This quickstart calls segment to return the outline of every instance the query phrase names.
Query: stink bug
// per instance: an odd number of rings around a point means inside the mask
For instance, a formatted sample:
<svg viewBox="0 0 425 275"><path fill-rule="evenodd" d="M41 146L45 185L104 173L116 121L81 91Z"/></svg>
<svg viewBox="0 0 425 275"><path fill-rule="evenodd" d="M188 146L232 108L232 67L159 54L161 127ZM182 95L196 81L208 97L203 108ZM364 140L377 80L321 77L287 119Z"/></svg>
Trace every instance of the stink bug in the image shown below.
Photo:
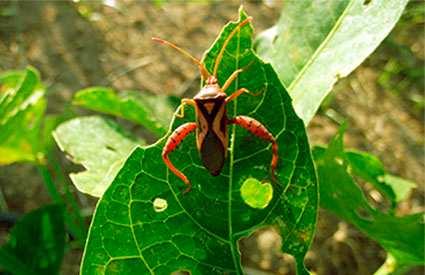
<svg viewBox="0 0 425 275"><path fill-rule="evenodd" d="M191 105L195 108L196 114L196 123L192 122L186 123L177 128L169 137L162 151L162 158L167 167L188 186L185 192L188 192L191 188L191 184L187 177L171 163L168 155L172 152L189 133L196 130L196 138L197 148L200 153L203 164L213 177L220 174L222 168L227 154L228 142L228 137L227 126L230 124L235 124L244 128L256 136L272 143L272 148L271 173L274 178L274 171L278 162L278 146L274 137L261 123L254 119L246 116L238 116L230 119L227 117L226 104L235 99L243 93L251 93L245 88L240 88L228 97L225 92L226 90L242 71L242 69L235 70L220 88L217 78L217 71L227 45L231 39L241 27L249 23L253 19L249 17L237 25L226 39L215 61L213 72L214 73L210 74L203 63L184 50L170 42L162 39L153 37L153 40L162 44L168 45L192 60L199 68L203 80L205 80L205 84L192 100L187 98L181 100L180 111L177 117L184 117L184 105Z"/></svg>

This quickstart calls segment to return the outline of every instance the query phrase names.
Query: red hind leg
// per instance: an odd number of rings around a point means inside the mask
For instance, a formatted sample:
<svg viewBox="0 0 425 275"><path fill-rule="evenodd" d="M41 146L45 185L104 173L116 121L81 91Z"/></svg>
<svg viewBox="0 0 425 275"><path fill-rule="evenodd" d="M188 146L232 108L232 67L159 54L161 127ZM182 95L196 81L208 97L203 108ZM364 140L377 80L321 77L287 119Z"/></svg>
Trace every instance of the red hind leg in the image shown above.
<svg viewBox="0 0 425 275"><path fill-rule="evenodd" d="M273 154L271 162L271 169L272 174L273 178L275 175L274 173L278 163L278 146L275 139L271 133L258 121L252 118L245 116L238 116L228 121L229 124L235 124L239 125L247 130L256 136L272 143L272 154Z"/></svg>
<svg viewBox="0 0 425 275"><path fill-rule="evenodd" d="M169 137L163 149L162 153L162 157L164 162L170 170L184 182L188 186L184 193L188 192L191 188L191 184L185 175L172 164L167 155L174 150L189 133L196 129L196 123L190 122L191 123L186 123L178 127Z"/></svg>

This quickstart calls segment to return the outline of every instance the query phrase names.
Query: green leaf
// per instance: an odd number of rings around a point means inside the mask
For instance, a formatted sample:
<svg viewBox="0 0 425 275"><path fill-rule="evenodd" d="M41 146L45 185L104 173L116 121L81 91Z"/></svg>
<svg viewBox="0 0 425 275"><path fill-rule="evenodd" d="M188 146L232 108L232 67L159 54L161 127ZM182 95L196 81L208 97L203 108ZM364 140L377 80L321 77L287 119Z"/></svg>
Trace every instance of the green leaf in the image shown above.
<svg viewBox="0 0 425 275"><path fill-rule="evenodd" d="M331 90L337 80L348 75L369 56L389 33L403 12L408 0L330 0L326 1L308 0L301 1L288 1L284 3L279 23L259 36L258 45L258 51L260 55L272 64L292 97L295 110L307 125L318 109L322 101Z"/></svg>
<svg viewBox="0 0 425 275"><path fill-rule="evenodd" d="M39 141L39 132L41 120L43 116L46 105L44 95L45 91L40 81L38 72L34 69L29 67L24 71L11 71L0 75L0 165L4 165L22 161L34 161L39 157L38 155L42 150Z"/></svg>
<svg viewBox="0 0 425 275"><path fill-rule="evenodd" d="M386 172L384 166L376 156L363 152L350 150L345 152L346 157L350 164L353 169L353 173L361 177L367 181L372 183L378 180L379 178L384 176Z"/></svg>
<svg viewBox="0 0 425 275"><path fill-rule="evenodd" d="M1 267L5 270L10 272L14 272L11 274L17 275L21 275L34 274L34 271L28 267L23 263L13 254L7 249L4 247L0 247L0 267Z"/></svg>
<svg viewBox="0 0 425 275"><path fill-rule="evenodd" d="M415 183L411 182L389 174L385 170L384 166L378 158L365 152L364 152L350 150L345 152L345 156L349 164L352 169L351 173L362 178L370 183L389 199L390 199L393 208L401 201L407 198L410 194L412 189L416 187Z"/></svg>
<svg viewBox="0 0 425 275"><path fill-rule="evenodd" d="M423 233L425 229L424 222L424 213L419 213L400 217L390 214L381 212L369 204L361 189L356 183L349 173L349 159L345 153L342 144L343 131L341 131L332 141L327 149L318 147L314 148L313 153L320 180L320 199L321 206L331 211L341 218L349 222L355 226L361 231L372 239L376 241L389 253L397 260L399 267L403 267L424 264L424 244Z"/></svg>
<svg viewBox="0 0 425 275"><path fill-rule="evenodd" d="M395 201L398 203L408 198L413 188L416 188L416 183L410 181L390 174L385 174L383 177L383 182L384 182L391 187L395 194Z"/></svg>
<svg viewBox="0 0 425 275"><path fill-rule="evenodd" d="M75 163L83 165L87 170L82 172L70 174L70 178L79 191L97 197L101 197L121 168L123 163L131 152L139 143L122 130L117 124L109 120L96 116L82 117L73 119L61 124L53 133L54 138L61 150L69 154L71 160Z"/></svg>
<svg viewBox="0 0 425 275"><path fill-rule="evenodd" d="M247 115L260 120L275 136L279 145L279 163L277 169L277 182L272 183L273 197L264 209L253 208L243 200L240 188L247 178L253 178L261 181L270 179L271 146L266 142L256 138L243 129L229 125L229 149L227 159L221 175L212 177L201 164L193 133L189 135L170 156L172 162L187 175L194 186L189 193L183 195L184 183L167 169L160 156L166 139L146 148L137 148L129 158L99 202L92 221L81 267L81 274L168 274L177 270L187 270L194 274L243 274L237 241L258 229L270 225L277 226L283 238L282 250L295 256L299 274L308 274L302 262L312 239L315 228L318 198L316 177L303 121L297 117L291 105L291 100L271 66L262 62L252 51L252 27L248 23L231 40L225 52L218 74L220 85L238 68L246 68L226 93L230 94L240 87L244 87L255 93L260 92L260 96L244 95L228 105L228 116ZM219 37L205 55L204 62L208 70L212 71L213 63L226 38L235 27L237 23L229 23L222 31ZM187 107L185 119L178 119L172 123L172 130L186 122L195 120L194 110ZM242 11L240 20L247 16Z"/></svg>
<svg viewBox="0 0 425 275"><path fill-rule="evenodd" d="M9 236L9 240L4 246L0 248L0 265L13 274L58 274L64 253L65 239L64 214L64 208L60 205L49 205L29 213L22 218L13 228Z"/></svg>
<svg viewBox="0 0 425 275"><path fill-rule="evenodd" d="M172 106L166 96L153 95L143 94L139 92L129 91L118 93L111 89L102 87L92 87L77 92L73 100L73 104L89 109L120 117L144 126L155 134L160 137L166 134L173 112Z"/></svg>

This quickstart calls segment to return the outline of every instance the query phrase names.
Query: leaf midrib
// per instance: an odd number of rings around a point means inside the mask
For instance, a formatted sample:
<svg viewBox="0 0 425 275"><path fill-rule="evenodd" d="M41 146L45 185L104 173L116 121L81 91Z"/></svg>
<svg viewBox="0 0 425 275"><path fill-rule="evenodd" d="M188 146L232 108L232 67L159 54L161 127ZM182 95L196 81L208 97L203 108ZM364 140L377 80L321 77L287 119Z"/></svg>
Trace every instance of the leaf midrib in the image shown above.
<svg viewBox="0 0 425 275"><path fill-rule="evenodd" d="M237 258L237 249L235 245L233 233L232 220L232 193L233 185L234 149L235 142L236 136L236 129L233 123L232 128L229 159L229 171L228 208L228 229L230 245L231 250L232 258L235 268L239 272L241 272L240 268L240 264ZM237 41L237 46L236 51L237 55L235 59L236 61L235 68L239 68L239 62L240 40L240 28L236 35ZM233 116L237 115L237 100L234 100L233 107ZM237 90L239 87L239 78L236 78L234 82Z"/></svg>
<svg viewBox="0 0 425 275"><path fill-rule="evenodd" d="M290 92L291 96L292 97L294 102L297 101L298 96L296 94L292 94L291 92L301 79L311 64L315 61L322 51L322 49L326 47L329 42L333 37L341 25L343 20L347 14L353 4L356 0L351 0L345 8L336 22L334 26L323 41L297 75L297 76L291 83L288 87L288 92Z"/></svg>

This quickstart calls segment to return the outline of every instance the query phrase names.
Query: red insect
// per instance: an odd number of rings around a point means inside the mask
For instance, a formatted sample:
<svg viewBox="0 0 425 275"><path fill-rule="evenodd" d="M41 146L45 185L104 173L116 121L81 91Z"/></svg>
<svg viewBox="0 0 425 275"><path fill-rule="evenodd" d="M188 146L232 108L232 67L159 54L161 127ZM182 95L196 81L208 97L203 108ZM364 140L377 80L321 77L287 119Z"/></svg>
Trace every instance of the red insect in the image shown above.
<svg viewBox="0 0 425 275"><path fill-rule="evenodd" d="M227 126L230 124L236 124L246 129L256 136L272 143L272 150L273 154L271 162L272 177L278 162L278 146L274 137L261 123L254 119L246 116L237 116L231 119L227 118L226 104L235 99L243 93L251 93L245 88L240 88L228 97L225 92L226 90L242 71L242 69L235 70L221 88L217 79L217 71L227 45L231 39L241 27L249 23L253 19L249 17L241 22L230 34L225 41L216 59L214 66L213 74L210 74L202 63L184 50L169 42L158 38L152 38L153 40L170 46L191 59L194 63L198 65L202 77L205 81L205 86L197 93L193 99L182 99L179 117L184 117L184 105L191 105L195 108L196 114L196 123L192 122L186 123L177 128L169 137L163 149L162 156L164 162L170 170L184 182L188 186L185 192L188 192L191 188L191 184L187 177L171 163L168 154L174 150L189 133L196 130L196 138L197 148L200 153L203 164L213 176L219 175L224 163L227 154L228 142L228 137Z"/></svg>

